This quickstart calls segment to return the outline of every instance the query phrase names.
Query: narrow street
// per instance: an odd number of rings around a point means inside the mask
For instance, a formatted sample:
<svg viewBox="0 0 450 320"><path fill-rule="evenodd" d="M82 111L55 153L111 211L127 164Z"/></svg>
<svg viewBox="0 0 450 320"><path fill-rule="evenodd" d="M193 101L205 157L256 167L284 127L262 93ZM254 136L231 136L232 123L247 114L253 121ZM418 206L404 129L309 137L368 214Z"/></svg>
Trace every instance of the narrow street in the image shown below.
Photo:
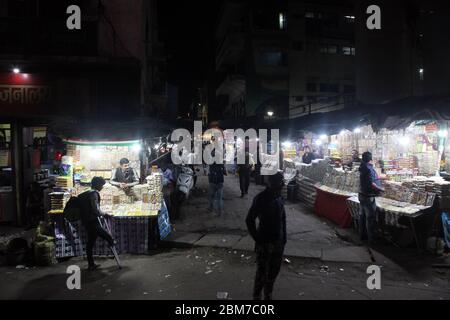
<svg viewBox="0 0 450 320"><path fill-rule="evenodd" d="M169 242L163 249L148 256L122 255L124 269L118 270L113 259L98 258L103 267L97 272L86 272L86 262L81 258L74 258L51 267L41 268L28 268L0 267L0 279L1 284L0 299L171 299L180 300L217 299L225 292L228 300L250 300L255 269L255 256L251 250L242 250L205 244L187 248L171 248ZM369 290L366 285L367 278L366 269L372 262L351 262L352 257L346 260L345 255L332 257L309 257L305 252L328 251L348 249L350 253L360 247L337 236L333 225L302 209L299 204L287 204L289 240L293 254L285 259L275 287L274 299L298 300L355 299L450 299L449 274L445 269L431 269L433 258L420 255L414 251L394 248L380 253L375 251L376 265L381 266L381 290ZM175 224L176 233L199 233L209 235L219 234L246 237L244 219L252 198L262 187L251 184L249 197L239 199L239 190L236 176L227 176L225 184L225 216L220 218L211 217L206 211L207 203L206 193L207 177L200 175L196 191L183 207L182 219ZM68 290L66 286L68 265L79 265L81 269L81 290ZM297 243L301 249L293 250Z"/></svg>

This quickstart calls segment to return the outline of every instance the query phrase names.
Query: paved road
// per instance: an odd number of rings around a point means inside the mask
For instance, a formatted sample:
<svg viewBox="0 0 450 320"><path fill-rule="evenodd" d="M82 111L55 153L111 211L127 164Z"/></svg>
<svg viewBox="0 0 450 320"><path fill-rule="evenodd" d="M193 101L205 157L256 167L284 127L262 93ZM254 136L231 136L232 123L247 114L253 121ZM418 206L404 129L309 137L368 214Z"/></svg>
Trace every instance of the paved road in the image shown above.
<svg viewBox="0 0 450 320"><path fill-rule="evenodd" d="M30 269L0 268L0 299L172 299L195 300L199 299L216 300L218 292L227 292L230 300L250 300L255 268L253 254L223 249L201 248L173 249L150 256L123 256L124 269L117 270L114 261L109 259L98 259L102 264L102 269L95 272L84 271L87 263L80 258L70 260L52 267ZM280 275L275 287L274 298L279 299L444 299L450 299L449 279L447 274L417 275L409 274L388 268L381 268L381 290L368 290L366 286L366 264L353 264L331 263L325 266L317 261L301 259L291 259L290 263L284 262ZM81 290L68 290L66 286L66 267L72 264L78 264L82 269Z"/></svg>
<svg viewBox="0 0 450 320"><path fill-rule="evenodd" d="M245 218L254 196L263 190L264 186L257 186L252 182L249 189L249 194L244 198L240 198L239 180L236 176L230 175L225 177L224 189L224 208L225 214L221 217L216 217L207 211L208 201L207 197L208 183L207 177L201 174L198 179L196 192L190 198L183 206L181 212L181 221L175 221L175 226L176 230L186 232L206 232L235 234L239 234L243 235L247 234L245 223ZM304 243L305 248L314 249L323 249L340 248L344 246L348 246L352 244L342 240L336 235L335 226L330 222L324 219L319 218L303 207L298 203L294 204L287 202L286 207L288 240Z"/></svg>

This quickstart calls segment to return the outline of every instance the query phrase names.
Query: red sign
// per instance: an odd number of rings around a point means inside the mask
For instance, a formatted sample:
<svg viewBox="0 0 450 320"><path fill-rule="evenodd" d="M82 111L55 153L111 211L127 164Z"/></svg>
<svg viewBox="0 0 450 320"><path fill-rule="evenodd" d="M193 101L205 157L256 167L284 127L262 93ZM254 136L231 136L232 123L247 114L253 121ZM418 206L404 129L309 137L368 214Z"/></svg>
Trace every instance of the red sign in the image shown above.
<svg viewBox="0 0 450 320"><path fill-rule="evenodd" d="M32 105L38 105L50 102L52 93L52 89L43 78L33 74L17 73L9 73L7 74L0 74L0 105L3 106Z"/></svg>
<svg viewBox="0 0 450 320"><path fill-rule="evenodd" d="M429 124L425 126L426 133L427 132L434 132L438 130L437 124L435 123L431 123L433 124Z"/></svg>

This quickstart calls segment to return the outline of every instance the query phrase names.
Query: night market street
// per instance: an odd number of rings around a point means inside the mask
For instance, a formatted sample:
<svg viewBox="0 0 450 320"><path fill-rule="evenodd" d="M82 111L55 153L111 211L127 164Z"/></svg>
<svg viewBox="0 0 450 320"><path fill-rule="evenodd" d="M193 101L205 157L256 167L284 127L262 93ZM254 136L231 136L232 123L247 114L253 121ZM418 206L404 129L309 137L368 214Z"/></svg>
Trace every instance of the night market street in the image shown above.
<svg viewBox="0 0 450 320"><path fill-rule="evenodd" d="M236 300L250 299L255 267L253 251L213 247L206 243L190 248L168 248L181 243L166 243L163 249L150 255L122 255L124 269L118 270L113 259L98 259L103 268L96 272L85 271L87 261L76 257L52 267L23 269L0 267L1 299L168 299L193 300L202 299L213 300L219 297ZM274 292L274 299L450 299L448 269L431 269L432 260L421 257L413 250L385 249L384 254L397 257L397 263L374 251L377 265L381 266L381 290L368 290L366 286L366 267L373 264L369 261L362 263L344 261L361 258L361 254L354 243L341 240L336 234L332 224L317 218L312 214L300 209L300 204L287 204L288 216L288 244L293 255L285 258ZM243 221L253 194L264 187L251 183L249 197L242 199L238 198L237 178L231 175L226 178L225 189L226 216L206 223L205 197L206 179L200 174L196 192L183 208L182 220L175 224L178 233L196 233L206 235L220 234L222 238L246 235ZM82 270L81 290L68 290L66 286L66 267L78 263ZM330 260L342 261L324 261L327 257L307 258L319 249L332 251L344 247L358 253L330 256Z"/></svg>

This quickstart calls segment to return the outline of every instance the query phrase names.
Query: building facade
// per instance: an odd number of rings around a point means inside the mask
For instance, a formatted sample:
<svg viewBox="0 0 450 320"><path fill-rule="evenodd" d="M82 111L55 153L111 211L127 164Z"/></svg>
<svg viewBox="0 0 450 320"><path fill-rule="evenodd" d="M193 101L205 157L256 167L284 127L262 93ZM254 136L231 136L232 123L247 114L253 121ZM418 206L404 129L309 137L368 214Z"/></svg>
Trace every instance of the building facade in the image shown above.
<svg viewBox="0 0 450 320"><path fill-rule="evenodd" d="M157 1L132 0L128 1L112 0L105 1L97 0L50 1L46 0L0 0L0 34L3 40L0 44L0 133L4 133L0 156L1 188L9 195L3 195L13 200L13 205L8 207L8 213L12 210L17 214L0 217L0 221L25 224L25 200L28 187L34 179L34 174L48 164L49 169L57 148L48 133L47 128L54 125L64 126L65 121L80 123L87 121L116 121L148 116L163 116L166 111L167 91L164 78L165 60L164 47L158 38L156 15ZM81 30L69 30L65 24L70 15L66 11L70 5L78 5L81 10ZM32 159L38 149L41 162Z"/></svg>
<svg viewBox="0 0 450 320"><path fill-rule="evenodd" d="M223 111L221 117L234 119L255 118L264 121L295 118L317 112L325 112L340 109L352 104L355 92L355 77L354 10L352 2L344 2L330 1L275 1L263 8L253 1L226 1L220 12L215 35L217 45L216 60L216 95L215 108Z"/></svg>

